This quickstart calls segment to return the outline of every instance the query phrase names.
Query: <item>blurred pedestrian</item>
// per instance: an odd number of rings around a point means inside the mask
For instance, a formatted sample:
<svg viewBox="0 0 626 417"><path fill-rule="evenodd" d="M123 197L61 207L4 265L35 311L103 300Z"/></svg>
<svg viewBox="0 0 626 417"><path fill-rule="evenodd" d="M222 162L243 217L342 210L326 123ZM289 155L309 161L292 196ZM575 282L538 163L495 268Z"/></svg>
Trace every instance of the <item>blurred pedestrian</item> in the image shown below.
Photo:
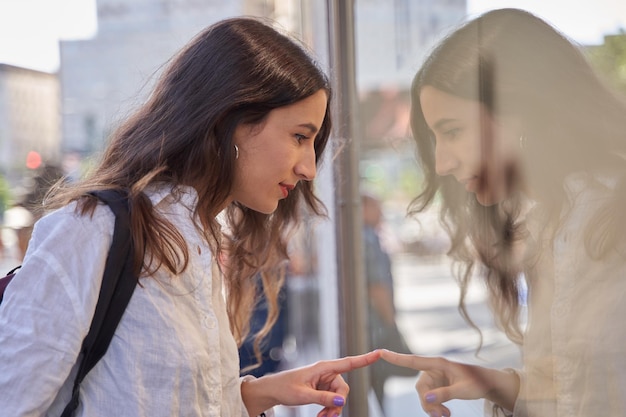
<svg viewBox="0 0 626 417"><path fill-rule="evenodd" d="M33 213L21 204L15 204L9 208L4 212L3 227L14 234L15 238L16 252L12 254L12 258L16 258L16 262L21 262L25 255L28 247L28 243L31 237L34 221ZM18 265L12 265L12 268Z"/></svg>
<svg viewBox="0 0 626 417"><path fill-rule="evenodd" d="M391 257L381 240L380 234L384 219L381 201L375 196L363 193L361 197L363 221L363 237L366 281L368 290L368 317L370 344L373 349L386 348L396 352L408 354L412 352L396 322L396 310L394 300L394 284ZM399 367L383 361L378 361L370 367L370 375L371 385L382 410L384 411L385 383L390 377L395 376L409 377L417 375L418 371L408 368Z"/></svg>
<svg viewBox="0 0 626 417"><path fill-rule="evenodd" d="M493 10L475 18L445 38L427 58L414 79L412 89L412 128L425 181L411 211L419 213L440 197L440 218L452 241L449 254L458 264L458 279L461 285L461 312L468 318L464 302L470 280L476 275L484 281L498 325L523 349L523 369L501 370L462 364L442 359L384 353L385 360L424 371L416 385L423 408L432 416L449 416L446 400L487 398L488 412L527 417L561 416L576 417L599 415L618 417L626 415L626 327L620 321L626 314L626 223L623 219L626 207L626 102L603 84L579 48L546 22L522 9ZM520 301L524 280L529 288L527 326Z"/></svg>
<svg viewBox="0 0 626 417"><path fill-rule="evenodd" d="M5 211L3 226L8 229L14 232L17 244L16 261L21 262L25 256L31 236L35 222L44 214L43 202L45 196L53 185L63 179L63 173L60 168L53 164L44 164L36 171L32 177L26 177L24 180L26 184L24 188L26 191L23 195L19 196L17 201L9 208Z"/></svg>
<svg viewBox="0 0 626 417"><path fill-rule="evenodd" d="M277 316L272 326L267 328L268 318L270 313L263 286L262 279L258 275L257 282L257 300L253 311L251 315L250 330L249 334L239 348L240 369L243 375L250 375L259 377L279 371L284 358L283 351L283 345L288 333L288 309L287 288L286 284L281 286L277 299Z"/></svg>
<svg viewBox="0 0 626 417"><path fill-rule="evenodd" d="M0 172L0 261L4 257L5 247L3 240L3 236L4 218L5 211L8 209L11 199L10 194L10 190L9 185L4 176Z"/></svg>

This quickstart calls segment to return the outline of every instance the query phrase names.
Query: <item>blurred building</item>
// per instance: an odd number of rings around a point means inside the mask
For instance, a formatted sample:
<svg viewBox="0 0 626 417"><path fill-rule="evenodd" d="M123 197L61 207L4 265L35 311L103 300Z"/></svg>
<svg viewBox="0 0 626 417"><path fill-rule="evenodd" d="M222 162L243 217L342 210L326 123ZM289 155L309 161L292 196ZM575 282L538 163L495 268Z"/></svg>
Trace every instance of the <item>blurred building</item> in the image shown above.
<svg viewBox="0 0 626 417"><path fill-rule="evenodd" d="M414 224L407 224L406 209L409 201L413 199L421 181L416 164L414 144L410 130L410 85L425 56L440 38L463 22L467 13L467 0L355 0L356 84L358 95L358 119L356 135L359 139L361 188L374 192L385 200L386 215L395 220L390 224L394 233L413 241L415 233Z"/></svg>
<svg viewBox="0 0 626 417"><path fill-rule="evenodd" d="M161 67L179 48L204 27L220 19L237 15L252 15L272 18L283 28L292 32L317 49L323 48L324 36L319 17L325 12L326 2L317 0L234 0L226 2L221 0L97 0L98 33L93 39L65 41L60 43L61 65L59 74L62 87L63 150L88 154L100 148L108 134L131 110L145 99ZM357 84L378 99L377 92L394 84L402 90L407 88L423 54L441 31L459 21L465 16L467 0L356 0Z"/></svg>
<svg viewBox="0 0 626 417"><path fill-rule="evenodd" d="M63 129L62 151L88 154L101 148L107 136L133 108L143 102L150 91L162 66L181 47L203 28L223 18L238 15L274 16L276 2L263 0L177 0L97 0L97 35L91 40L61 41L60 48L61 59L60 78L62 87Z"/></svg>
<svg viewBox="0 0 626 417"><path fill-rule="evenodd" d="M355 37L357 52L357 84L360 90L378 91L392 85L404 91L410 87L410 83L426 53L439 37L465 18L467 10L466 0L355 0Z"/></svg>
<svg viewBox="0 0 626 417"><path fill-rule="evenodd" d="M362 154L367 159L377 159L389 156L397 162L399 155L412 158L413 152L408 148L410 140L409 117L410 106L409 91L412 80L421 64L422 60L439 38L463 21L467 12L467 0L355 0L356 83L359 94L359 135ZM388 188L388 184L383 184L383 188Z"/></svg>
<svg viewBox="0 0 626 417"><path fill-rule="evenodd" d="M36 168L41 161L56 161L59 156L58 150L60 139L60 105L59 84L56 74L52 74L5 64L0 64L0 173L17 177L27 169L27 158L31 168ZM13 182L16 178L8 178Z"/></svg>

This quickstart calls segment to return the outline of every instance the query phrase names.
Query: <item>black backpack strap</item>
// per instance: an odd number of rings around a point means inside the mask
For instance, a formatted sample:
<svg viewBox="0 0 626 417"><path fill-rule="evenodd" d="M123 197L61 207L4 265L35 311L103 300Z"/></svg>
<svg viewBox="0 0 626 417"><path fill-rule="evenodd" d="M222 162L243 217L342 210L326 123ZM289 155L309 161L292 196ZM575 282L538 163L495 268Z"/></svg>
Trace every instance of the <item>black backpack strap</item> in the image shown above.
<svg viewBox="0 0 626 417"><path fill-rule="evenodd" d="M0 304L1 304L5 290L8 285L15 275L16 271L20 268L21 268L21 264L7 273L4 277L0 278Z"/></svg>
<svg viewBox="0 0 626 417"><path fill-rule="evenodd" d="M88 333L83 342L81 353L81 360L72 391L72 398L62 413L61 417L71 417L78 406L80 384L86 375L104 355L113 337L114 333L129 302L139 278L133 272L133 253L134 247L131 238L129 204L126 192L115 190L101 190L90 193L108 205L115 215L115 227L111 247L106 261L102 284L93 319Z"/></svg>

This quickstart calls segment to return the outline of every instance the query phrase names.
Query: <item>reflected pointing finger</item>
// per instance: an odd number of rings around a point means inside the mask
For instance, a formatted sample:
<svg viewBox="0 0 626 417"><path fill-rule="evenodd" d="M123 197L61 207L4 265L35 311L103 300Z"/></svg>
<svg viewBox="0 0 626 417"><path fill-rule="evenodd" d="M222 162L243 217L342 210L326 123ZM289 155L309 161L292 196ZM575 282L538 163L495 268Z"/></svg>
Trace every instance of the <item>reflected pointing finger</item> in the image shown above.
<svg viewBox="0 0 626 417"><path fill-rule="evenodd" d="M434 364L432 363L437 359L433 358L421 357L421 356L409 354L402 354L391 351L382 348L382 359L386 361L395 365L414 369L422 371L426 371L432 369Z"/></svg>

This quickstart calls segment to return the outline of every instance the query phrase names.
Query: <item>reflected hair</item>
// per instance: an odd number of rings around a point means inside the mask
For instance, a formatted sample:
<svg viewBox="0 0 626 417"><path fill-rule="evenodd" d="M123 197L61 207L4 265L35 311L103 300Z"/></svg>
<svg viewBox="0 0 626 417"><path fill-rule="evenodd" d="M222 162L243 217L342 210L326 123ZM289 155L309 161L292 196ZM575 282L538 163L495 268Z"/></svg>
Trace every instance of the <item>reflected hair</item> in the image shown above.
<svg viewBox="0 0 626 417"><path fill-rule="evenodd" d="M593 172L611 167L620 182L624 183L624 160L616 155L625 151L626 109L625 102L610 90L596 74L579 47L546 22L526 11L515 9L502 9L488 12L466 23L443 39L431 52L414 78L412 85L411 129L417 145L417 156L424 175L423 187L409 207L409 213L415 214L426 209L440 196L440 220L452 240L449 254L457 263L456 275L461 287L459 308L466 321L476 328L467 314L464 302L471 276L481 265L498 323L512 341L521 343L523 339L519 321L520 275L532 267L532 260L524 263L515 260L514 245L528 236L521 216L524 199L519 188L505 201L489 206L479 205L474 194L466 192L451 176L439 177L435 170L435 143L422 111L419 98L422 87L429 86L461 98L479 102L484 110L496 117L512 116L521 120L524 135L527 139L523 160L524 181L541 206L545 221L558 225L562 211L568 204L564 182L568 175L575 172ZM590 251L592 257L603 257L616 241L615 230L624 230L623 226L616 227L617 217L605 222L600 229L595 227L600 218L591 220L587 228L589 240L608 242ZM613 212L624 198L618 191L606 211Z"/></svg>

